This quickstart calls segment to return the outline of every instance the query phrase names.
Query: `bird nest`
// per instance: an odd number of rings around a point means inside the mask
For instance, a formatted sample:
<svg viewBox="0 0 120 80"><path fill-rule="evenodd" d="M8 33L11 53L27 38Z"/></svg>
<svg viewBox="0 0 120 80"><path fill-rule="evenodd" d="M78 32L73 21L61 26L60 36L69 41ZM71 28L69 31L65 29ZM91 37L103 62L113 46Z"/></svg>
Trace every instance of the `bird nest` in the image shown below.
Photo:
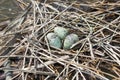
<svg viewBox="0 0 120 80"><path fill-rule="evenodd" d="M2 29L0 33L0 69L1 79L6 77L6 80L10 79L19 80L17 79L24 80L114 80L118 80L120 77L120 12L120 8L119 1L111 2L110 3L106 2L83 3L76 1L69 1L71 2L63 1L58 1L42 2L31 0L30 3L22 14L21 14L8 24L8 26ZM62 48L58 48L49 45L49 42L46 37L48 33L53 32L54 28L59 26L69 30L69 33L73 33L78 35L80 40L73 44L70 49L66 50ZM19 3L23 8L25 3L19 1Z"/></svg>

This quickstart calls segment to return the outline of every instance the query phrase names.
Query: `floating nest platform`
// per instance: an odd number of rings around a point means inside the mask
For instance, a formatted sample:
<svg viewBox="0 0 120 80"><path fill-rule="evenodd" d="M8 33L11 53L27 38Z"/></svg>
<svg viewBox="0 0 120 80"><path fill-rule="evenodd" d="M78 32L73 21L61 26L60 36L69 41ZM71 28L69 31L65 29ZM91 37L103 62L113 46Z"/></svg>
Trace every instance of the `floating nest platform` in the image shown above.
<svg viewBox="0 0 120 80"><path fill-rule="evenodd" d="M79 1L50 1L46 0L42 2L31 0L29 4L18 0L19 6L23 9L25 9L22 14L21 14L13 20L9 22L1 22L0 25L0 80L57 80L120 80L120 2L114 0L110 2L108 0L93 2L95 3L90 3L86 2L82 3ZM56 26L63 27L69 29L69 33L76 33L79 37L79 41L72 45L71 49L67 50L61 49L54 47L49 46L49 43L46 37L47 34L53 31Z"/></svg>

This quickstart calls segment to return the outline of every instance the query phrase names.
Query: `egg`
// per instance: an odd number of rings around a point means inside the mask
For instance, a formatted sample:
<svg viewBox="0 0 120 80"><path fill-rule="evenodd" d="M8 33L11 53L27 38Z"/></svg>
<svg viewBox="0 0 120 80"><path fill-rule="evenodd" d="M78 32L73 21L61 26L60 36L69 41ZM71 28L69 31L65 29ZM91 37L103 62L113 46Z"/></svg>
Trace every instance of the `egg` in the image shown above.
<svg viewBox="0 0 120 80"><path fill-rule="evenodd" d="M48 33L47 36L48 41L50 46L52 46L57 48L61 48L62 47L62 43L59 37L54 33Z"/></svg>
<svg viewBox="0 0 120 80"><path fill-rule="evenodd" d="M62 27L55 27L54 30L54 34L55 32L58 36L59 37L61 38L59 39L64 39L67 35L68 34L68 30Z"/></svg>
<svg viewBox="0 0 120 80"><path fill-rule="evenodd" d="M70 34L67 36L66 37L63 44L63 49L68 50L66 49L70 49L71 46L78 41L79 41L79 39L78 35L74 34Z"/></svg>

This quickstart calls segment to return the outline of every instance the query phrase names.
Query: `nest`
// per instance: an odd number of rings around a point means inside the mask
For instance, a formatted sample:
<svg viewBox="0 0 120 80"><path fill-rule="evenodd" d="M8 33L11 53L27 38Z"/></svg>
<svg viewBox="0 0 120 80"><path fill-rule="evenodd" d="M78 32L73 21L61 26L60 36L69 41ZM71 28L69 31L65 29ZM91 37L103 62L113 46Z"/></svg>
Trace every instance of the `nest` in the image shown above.
<svg viewBox="0 0 120 80"><path fill-rule="evenodd" d="M42 2L31 0L29 5L19 1L19 5L23 8L27 5L25 11L8 24L8 26L1 28L0 37L0 71L1 69L0 75L1 79L26 80L114 80L120 80L120 8L119 1L109 2L108 1L104 2L84 3L77 1L49 1L51 2L46 1ZM48 41L46 37L47 34L53 31L53 29L58 26L63 27L70 30L69 33L76 33L79 37L79 41L72 45L70 50L59 49L55 47L50 46Z"/></svg>

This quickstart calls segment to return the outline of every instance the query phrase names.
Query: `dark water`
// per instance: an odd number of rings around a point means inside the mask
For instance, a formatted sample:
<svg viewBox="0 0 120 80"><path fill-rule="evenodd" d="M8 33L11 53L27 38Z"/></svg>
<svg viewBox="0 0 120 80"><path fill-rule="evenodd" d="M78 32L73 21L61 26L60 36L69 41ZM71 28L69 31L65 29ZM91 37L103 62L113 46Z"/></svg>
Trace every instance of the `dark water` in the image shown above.
<svg viewBox="0 0 120 80"><path fill-rule="evenodd" d="M0 22L5 20L14 18L16 16L21 12L19 11L22 11L20 7L19 7L15 1L17 0L0 0Z"/></svg>
<svg viewBox="0 0 120 80"><path fill-rule="evenodd" d="M0 0L0 22L5 20L14 18L16 16L20 13L21 13L22 10L17 3L18 3L17 0ZM23 1L28 3L30 0L23 0ZM38 0L41 1L45 1L43 0ZM83 1L81 0L76 0L79 1ZM75 0L71 0L69 1L73 1ZM94 1L96 0L92 0L90 1ZM88 1L90 0L86 0ZM50 0L50 1L51 1L52 0Z"/></svg>

